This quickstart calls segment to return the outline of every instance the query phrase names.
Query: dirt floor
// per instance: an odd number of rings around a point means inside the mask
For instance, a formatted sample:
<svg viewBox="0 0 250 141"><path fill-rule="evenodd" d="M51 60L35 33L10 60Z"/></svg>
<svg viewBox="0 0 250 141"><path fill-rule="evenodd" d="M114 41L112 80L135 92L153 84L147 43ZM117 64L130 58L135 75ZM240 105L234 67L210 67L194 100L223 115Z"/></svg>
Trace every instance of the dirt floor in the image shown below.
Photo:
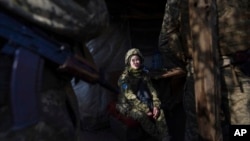
<svg viewBox="0 0 250 141"><path fill-rule="evenodd" d="M147 136L146 136L140 140L136 140L130 139L132 140L124 139L126 138L121 139L114 134L111 130L112 129L108 128L103 130L91 132L84 131L82 132L80 137L80 141L157 141L153 139Z"/></svg>
<svg viewBox="0 0 250 141"><path fill-rule="evenodd" d="M106 128L108 129L105 129L97 131L82 131L80 138L80 141L119 141L119 140L112 132L110 128Z"/></svg>

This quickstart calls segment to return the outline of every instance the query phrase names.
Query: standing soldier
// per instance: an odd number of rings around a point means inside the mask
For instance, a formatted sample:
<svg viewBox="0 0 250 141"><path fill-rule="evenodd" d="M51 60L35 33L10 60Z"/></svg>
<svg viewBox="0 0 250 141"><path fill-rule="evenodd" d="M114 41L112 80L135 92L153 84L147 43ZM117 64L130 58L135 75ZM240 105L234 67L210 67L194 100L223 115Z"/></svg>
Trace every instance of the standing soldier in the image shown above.
<svg viewBox="0 0 250 141"><path fill-rule="evenodd" d="M90 69L88 61L83 59L86 54L84 47L85 41L89 40L100 33L104 27L106 27L108 22L107 11L104 1L94 0L89 1L71 0L65 0L61 1L53 0L0 0L0 8L0 79L0 141L14 141L18 140L33 141L73 141L79 139L79 114L77 101L70 82L73 76L78 76L85 80L91 81L98 78L94 68Z"/></svg>
<svg viewBox="0 0 250 141"><path fill-rule="evenodd" d="M250 3L246 0L239 1L237 0L218 0L216 1L218 11L217 15L219 16L218 25L218 32L219 50L221 61L221 73L222 77L221 84L221 107L224 118L222 120L225 125L250 124L250 114L249 103L250 99L249 92L250 88L249 69L249 49L249 30L249 9ZM187 141L196 141L199 137L197 117L195 103L193 69L193 57L192 44L189 21L190 20L187 1L177 0L168 0L166 4L164 17L159 39L159 48L165 59L165 67L170 68L180 67L184 69L183 64L186 64L187 77L186 80L184 96L183 100L186 116L185 139Z"/></svg>
<svg viewBox="0 0 250 141"><path fill-rule="evenodd" d="M185 86L179 86L185 88L185 92L183 94L183 103L186 116L185 136L184 139L186 141L198 141L198 130L197 132L198 127L196 117L195 107L194 86L194 81L193 77L192 64L190 60L191 56L187 53L188 49L183 47L184 46L181 40L182 35L180 31L183 26L181 21L180 20L181 12L185 10L182 10L188 7L181 7L182 3L186 2L179 0L168 0L165 7L165 11L161 30L159 38L159 49L163 56L164 62L164 66L168 69L180 68L187 71L187 76ZM188 20L186 18L181 20Z"/></svg>

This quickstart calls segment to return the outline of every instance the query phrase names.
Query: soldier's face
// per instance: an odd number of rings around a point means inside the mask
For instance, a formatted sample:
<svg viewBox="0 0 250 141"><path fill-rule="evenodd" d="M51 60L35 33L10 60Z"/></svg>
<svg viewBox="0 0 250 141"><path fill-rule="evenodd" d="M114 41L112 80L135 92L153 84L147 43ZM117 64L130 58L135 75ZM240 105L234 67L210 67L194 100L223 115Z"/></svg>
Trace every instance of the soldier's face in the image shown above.
<svg viewBox="0 0 250 141"><path fill-rule="evenodd" d="M141 65L141 61L139 56L135 55L133 55L130 60L130 65L132 69L139 69Z"/></svg>

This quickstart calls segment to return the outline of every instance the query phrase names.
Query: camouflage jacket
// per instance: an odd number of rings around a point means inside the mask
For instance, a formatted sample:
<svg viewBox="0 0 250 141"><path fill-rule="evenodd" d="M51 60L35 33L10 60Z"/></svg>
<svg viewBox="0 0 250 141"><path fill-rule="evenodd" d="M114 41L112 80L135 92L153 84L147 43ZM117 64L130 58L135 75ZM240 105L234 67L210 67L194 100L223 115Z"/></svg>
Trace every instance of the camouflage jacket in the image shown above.
<svg viewBox="0 0 250 141"><path fill-rule="evenodd" d="M161 103L160 102L159 98L157 97L157 93L155 89L154 89L150 79L147 75L147 74L148 73L143 70L141 70L141 74L138 76L134 76L133 73L126 69L125 69L121 75L118 81L118 86L120 87L121 91L121 93L118 98L118 110L123 113L125 113L134 108L135 108L141 111L148 112L150 109L150 107L142 101L138 94L138 85L141 85L139 84L144 83L145 85L144 89L148 89L149 94L150 98L152 101L153 107L157 107L159 108Z"/></svg>
<svg viewBox="0 0 250 141"><path fill-rule="evenodd" d="M250 11L250 1L246 0L222 0L220 1L216 1L217 6L218 24L218 39L220 54L223 55L228 55L233 54L239 51L249 50L249 36L250 30L248 30L250 25L249 15ZM186 58L192 58L192 45L189 21L189 16L188 1L178 0L170 0L166 3L162 26L159 37L159 50L165 54L163 55L169 56L170 60L174 58L178 58L180 60L185 61ZM175 64L177 64L175 60L172 62Z"/></svg>
<svg viewBox="0 0 250 141"><path fill-rule="evenodd" d="M54 33L65 36L74 38L79 37L80 39L85 38L90 38L99 34L108 24L108 11L104 0L64 0L62 1L54 0L2 0L0 2L0 7L10 13L13 13L26 21L30 22L43 28Z"/></svg>

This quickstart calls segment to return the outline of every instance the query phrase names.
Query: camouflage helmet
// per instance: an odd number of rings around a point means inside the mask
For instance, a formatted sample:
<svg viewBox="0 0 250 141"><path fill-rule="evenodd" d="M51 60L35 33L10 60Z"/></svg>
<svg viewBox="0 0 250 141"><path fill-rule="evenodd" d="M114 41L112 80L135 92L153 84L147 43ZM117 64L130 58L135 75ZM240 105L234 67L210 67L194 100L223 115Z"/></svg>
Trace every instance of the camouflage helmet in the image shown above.
<svg viewBox="0 0 250 141"><path fill-rule="evenodd" d="M131 56L134 55L138 55L140 57L142 64L144 60L144 58L141 53L139 49L135 48L133 48L127 51L129 52L126 53L125 60L125 64L128 65L129 65L130 59Z"/></svg>

